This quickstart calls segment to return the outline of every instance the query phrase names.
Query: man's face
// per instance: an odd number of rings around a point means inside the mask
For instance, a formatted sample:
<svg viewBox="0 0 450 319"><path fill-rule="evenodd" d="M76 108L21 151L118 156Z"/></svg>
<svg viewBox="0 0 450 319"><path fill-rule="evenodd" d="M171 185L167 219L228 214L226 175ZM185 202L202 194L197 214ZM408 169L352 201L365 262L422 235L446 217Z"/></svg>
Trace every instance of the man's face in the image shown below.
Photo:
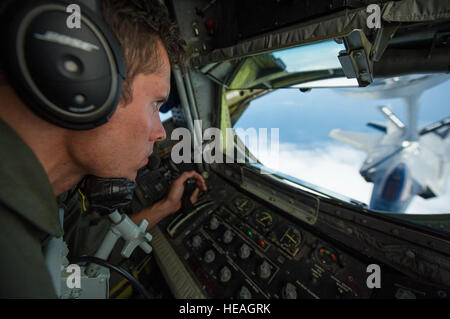
<svg viewBox="0 0 450 319"><path fill-rule="evenodd" d="M135 77L132 87L133 95L131 103L127 105L120 104L109 122L93 130L80 132L78 137L71 143L73 156L81 167L90 174L102 177L120 177L134 180L138 169L146 165L148 156L153 152L154 142L163 140L167 137L159 116L159 109L168 97L170 90L170 65L167 53L163 46L159 42L159 51L161 64L157 72L150 74L140 74Z"/></svg>

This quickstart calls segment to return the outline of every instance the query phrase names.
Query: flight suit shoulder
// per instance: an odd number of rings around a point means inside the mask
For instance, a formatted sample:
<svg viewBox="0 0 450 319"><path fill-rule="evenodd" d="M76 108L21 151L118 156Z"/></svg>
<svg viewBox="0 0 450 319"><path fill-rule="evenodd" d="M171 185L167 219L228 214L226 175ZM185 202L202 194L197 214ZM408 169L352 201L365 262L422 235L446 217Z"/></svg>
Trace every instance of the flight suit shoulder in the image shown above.
<svg viewBox="0 0 450 319"><path fill-rule="evenodd" d="M56 298L56 296L49 273L46 266L42 249L43 236L39 234L40 232L34 229L34 226L18 215L4 207L0 204L0 250L2 254L2 258L0 264L0 298Z"/></svg>

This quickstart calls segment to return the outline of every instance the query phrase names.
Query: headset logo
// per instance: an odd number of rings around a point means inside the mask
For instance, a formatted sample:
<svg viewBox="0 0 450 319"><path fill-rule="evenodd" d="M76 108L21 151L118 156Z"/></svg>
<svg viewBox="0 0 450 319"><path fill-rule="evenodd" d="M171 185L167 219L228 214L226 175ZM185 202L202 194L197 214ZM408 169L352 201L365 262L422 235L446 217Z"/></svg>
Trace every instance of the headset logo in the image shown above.
<svg viewBox="0 0 450 319"><path fill-rule="evenodd" d="M43 34L34 33L34 37L40 40L57 43L64 45L66 45L80 49L90 52L94 50L99 50L99 47L93 44L83 41L79 39L73 38L66 35L63 35L53 31L47 31Z"/></svg>
<svg viewBox="0 0 450 319"><path fill-rule="evenodd" d="M66 11L67 13L71 13L68 17L66 21L66 24L69 29L75 29L73 28L80 29L81 27L81 10L79 5L73 4L69 4L71 5L67 6Z"/></svg>

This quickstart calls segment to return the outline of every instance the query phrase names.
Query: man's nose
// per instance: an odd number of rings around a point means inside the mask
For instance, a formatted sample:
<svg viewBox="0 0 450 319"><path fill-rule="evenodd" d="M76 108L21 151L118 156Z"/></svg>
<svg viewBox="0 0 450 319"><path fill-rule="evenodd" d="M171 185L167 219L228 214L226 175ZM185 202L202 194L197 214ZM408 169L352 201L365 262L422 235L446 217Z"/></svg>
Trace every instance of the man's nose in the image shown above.
<svg viewBox="0 0 450 319"><path fill-rule="evenodd" d="M158 117L157 124L154 131L154 134L151 134L154 136L154 140L158 141L162 141L166 139L166 133L163 125L160 119L159 112L158 113Z"/></svg>

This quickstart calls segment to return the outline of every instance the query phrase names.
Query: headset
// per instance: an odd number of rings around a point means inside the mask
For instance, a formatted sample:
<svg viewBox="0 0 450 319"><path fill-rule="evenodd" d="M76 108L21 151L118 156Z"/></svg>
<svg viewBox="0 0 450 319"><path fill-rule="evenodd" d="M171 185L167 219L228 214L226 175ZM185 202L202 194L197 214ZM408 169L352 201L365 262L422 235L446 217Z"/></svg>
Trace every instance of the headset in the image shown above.
<svg viewBox="0 0 450 319"><path fill-rule="evenodd" d="M117 106L126 72L122 55L116 39L102 20L100 9L100 0L23 0L10 2L2 14L2 42L1 57L4 70L10 83L27 106L36 114L47 121L64 128L74 130L85 130L92 129L107 122L113 114Z"/></svg>

